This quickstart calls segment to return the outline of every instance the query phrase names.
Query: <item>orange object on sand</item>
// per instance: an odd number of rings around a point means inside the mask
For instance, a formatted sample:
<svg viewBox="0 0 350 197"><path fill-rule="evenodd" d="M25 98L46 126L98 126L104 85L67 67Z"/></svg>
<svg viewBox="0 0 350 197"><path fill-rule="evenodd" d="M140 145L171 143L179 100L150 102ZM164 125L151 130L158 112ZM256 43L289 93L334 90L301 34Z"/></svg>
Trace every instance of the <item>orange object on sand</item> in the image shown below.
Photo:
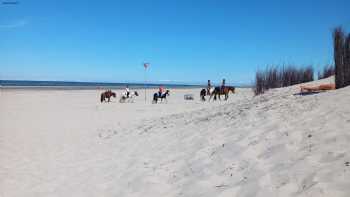
<svg viewBox="0 0 350 197"><path fill-rule="evenodd" d="M318 86L300 86L302 94L304 92L317 92L330 90L334 90L335 88L335 84L322 84Z"/></svg>

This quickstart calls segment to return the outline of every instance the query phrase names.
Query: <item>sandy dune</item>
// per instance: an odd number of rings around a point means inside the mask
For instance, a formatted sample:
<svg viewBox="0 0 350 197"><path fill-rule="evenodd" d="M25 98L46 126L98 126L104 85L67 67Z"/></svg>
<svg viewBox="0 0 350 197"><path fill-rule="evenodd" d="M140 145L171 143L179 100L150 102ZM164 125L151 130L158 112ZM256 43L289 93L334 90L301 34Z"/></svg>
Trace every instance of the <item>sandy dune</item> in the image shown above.
<svg viewBox="0 0 350 197"><path fill-rule="evenodd" d="M297 86L268 91L265 95L254 97L250 89L240 89L226 102L204 103L199 101L199 89L172 90L167 103L154 105L149 102L145 103L143 90L134 103L119 104L115 99L112 103L98 103L99 91L59 91L1 90L0 97L0 197L35 196L160 196L231 196L316 196L349 196L350 190L350 87L338 90L306 96L293 95L299 91ZM187 93L194 93L195 101L184 101L183 95ZM148 90L149 99L152 91Z"/></svg>

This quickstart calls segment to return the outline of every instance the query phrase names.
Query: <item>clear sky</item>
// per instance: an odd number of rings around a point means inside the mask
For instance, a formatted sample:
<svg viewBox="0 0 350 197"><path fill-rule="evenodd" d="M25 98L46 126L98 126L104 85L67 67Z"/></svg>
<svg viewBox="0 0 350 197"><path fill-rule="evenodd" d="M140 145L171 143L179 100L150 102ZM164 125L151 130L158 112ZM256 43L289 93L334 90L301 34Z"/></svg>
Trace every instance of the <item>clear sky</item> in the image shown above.
<svg viewBox="0 0 350 197"><path fill-rule="evenodd" d="M350 0L310 1L312 0L274 1L264 1L202 0L198 1L184 0L168 1L164 0L146 1L126 0L122 1L114 0L97 1L75 0L17 0L18 4L9 4L3 3L15 0L0 0L0 79L49 80L124 82L142 82L144 78L143 62L151 62L147 75L149 81L162 82L173 81L191 83L206 82L207 78L217 83L224 77L228 83L249 83L253 81L256 69L272 64L297 64L302 66L313 65L316 69L333 62L332 29L340 24L348 33L350 29Z"/></svg>

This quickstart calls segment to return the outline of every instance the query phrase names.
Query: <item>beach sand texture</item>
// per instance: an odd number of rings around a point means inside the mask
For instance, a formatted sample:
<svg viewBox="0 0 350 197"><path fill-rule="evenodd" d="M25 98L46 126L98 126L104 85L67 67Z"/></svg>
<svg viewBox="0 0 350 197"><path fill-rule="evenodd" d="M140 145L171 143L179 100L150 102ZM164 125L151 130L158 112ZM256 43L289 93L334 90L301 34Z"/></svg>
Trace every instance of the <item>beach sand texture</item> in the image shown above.
<svg viewBox="0 0 350 197"><path fill-rule="evenodd" d="M78 197L115 196L202 196L240 197L316 196L348 197L350 193L350 87L307 96L293 95L299 91L298 85L290 87L271 90L263 95L254 97L251 89L240 89L225 102L199 102L199 89L173 89L167 103L151 104L151 94L157 90L148 90L148 102L145 104L143 90L139 90L140 96L132 103L120 104L118 100L121 91L117 91L117 99L110 103L99 103L100 91L88 90L0 90L0 197L74 196ZM184 101L183 94L194 93L195 101ZM308 84L325 83L328 79L321 81Z"/></svg>

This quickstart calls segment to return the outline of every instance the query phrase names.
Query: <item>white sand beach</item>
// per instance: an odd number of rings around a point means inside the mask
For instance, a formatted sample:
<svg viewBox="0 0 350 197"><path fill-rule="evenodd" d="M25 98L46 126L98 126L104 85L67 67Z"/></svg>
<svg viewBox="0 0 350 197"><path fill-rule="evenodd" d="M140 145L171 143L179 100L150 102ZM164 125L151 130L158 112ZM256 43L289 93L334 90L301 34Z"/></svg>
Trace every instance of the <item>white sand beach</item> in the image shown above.
<svg viewBox="0 0 350 197"><path fill-rule="evenodd" d="M117 99L113 99L111 103L99 103L100 90L0 90L0 197L48 197L63 196L86 197L146 196L227 197L275 197L282 196L347 197L350 193L350 87L306 96L294 95L299 92L298 86L269 90L263 95L254 97L251 89L237 89L236 94L230 94L229 101L203 102L199 101L199 89L172 89L167 103L151 104L151 94L157 90L148 90L148 100L145 104L143 90L139 90L140 96L132 103L118 103L121 91L117 91ZM195 95L195 101L185 101L182 97L189 92ZM328 82L333 79L326 79L321 82L312 82L311 84Z"/></svg>

